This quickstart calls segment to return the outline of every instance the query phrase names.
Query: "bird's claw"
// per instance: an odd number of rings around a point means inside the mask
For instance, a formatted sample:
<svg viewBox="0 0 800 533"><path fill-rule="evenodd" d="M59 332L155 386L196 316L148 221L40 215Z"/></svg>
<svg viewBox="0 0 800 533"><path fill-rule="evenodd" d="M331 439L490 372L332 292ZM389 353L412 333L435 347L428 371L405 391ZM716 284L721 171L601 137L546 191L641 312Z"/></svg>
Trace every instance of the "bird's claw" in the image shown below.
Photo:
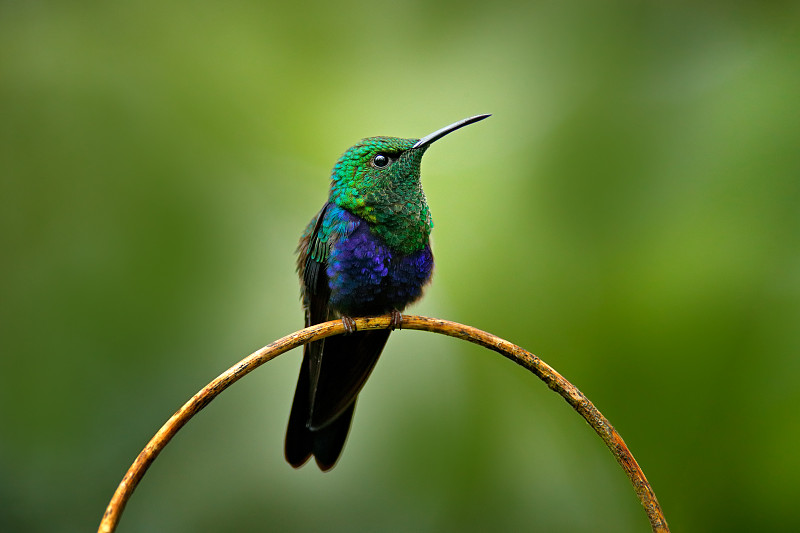
<svg viewBox="0 0 800 533"><path fill-rule="evenodd" d="M396 329L402 329L402 324L403 320L401 312L396 309L392 309L391 314L390 327L392 331Z"/></svg>
<svg viewBox="0 0 800 533"><path fill-rule="evenodd" d="M342 316L341 319L346 334L351 334L356 332L357 330L356 324L354 319L348 316Z"/></svg>

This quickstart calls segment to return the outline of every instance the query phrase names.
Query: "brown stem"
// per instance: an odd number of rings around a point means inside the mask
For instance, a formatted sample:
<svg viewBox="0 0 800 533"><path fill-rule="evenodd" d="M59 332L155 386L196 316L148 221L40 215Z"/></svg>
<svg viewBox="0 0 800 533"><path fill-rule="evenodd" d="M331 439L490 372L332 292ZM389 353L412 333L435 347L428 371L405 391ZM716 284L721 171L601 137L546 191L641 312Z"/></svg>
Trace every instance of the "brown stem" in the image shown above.
<svg viewBox="0 0 800 533"><path fill-rule="evenodd" d="M644 507L654 532L668 533L669 529L656 497L645 476L621 437L609 422L579 390L537 356L505 340L470 326L434 318L402 315L402 329L424 330L463 339L493 350L528 369L564 398L590 425L605 443L628 476L640 501ZM340 319L312 326L283 337L253 353L230 368L198 392L169 419L148 443L128 470L111 499L99 526L98 533L110 533L115 530L125 505L146 471L161 451L181 427L225 389L256 368L283 353L308 342L344 333L344 325ZM391 326L391 315L376 317L356 318L355 322L358 330L386 329Z"/></svg>

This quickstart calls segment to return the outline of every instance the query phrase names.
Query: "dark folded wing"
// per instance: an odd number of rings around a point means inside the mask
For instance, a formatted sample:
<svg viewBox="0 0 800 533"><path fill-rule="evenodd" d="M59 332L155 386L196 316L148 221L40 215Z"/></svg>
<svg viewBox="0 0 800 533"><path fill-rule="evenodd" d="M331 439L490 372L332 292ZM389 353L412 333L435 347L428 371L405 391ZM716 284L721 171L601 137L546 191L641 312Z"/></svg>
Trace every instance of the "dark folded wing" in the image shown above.
<svg viewBox="0 0 800 533"><path fill-rule="evenodd" d="M320 232L325 214L331 204L326 203L301 238L298 248L298 271L301 281L301 290L305 312L305 327L327 320L330 291L326 272L327 246L320 238ZM305 344L304 354L288 424L285 443L285 458L294 467L302 466L311 456L315 449L315 437L309 428L312 401L311 395L316 386L311 387L311 383L318 380L321 357L325 340Z"/></svg>
<svg viewBox="0 0 800 533"><path fill-rule="evenodd" d="M390 334L389 329L336 336L307 344L304 349L304 356L287 431L285 450L287 461L295 467L302 466L313 453L322 471L332 468L341 453L350 425L357 396L373 369ZM302 239L299 246L298 269L301 279L307 327L334 318L329 309L330 289L326 272L329 247L338 239L346 235L323 235L323 220L331 204L327 203Z"/></svg>
<svg viewBox="0 0 800 533"><path fill-rule="evenodd" d="M313 398L310 427L315 430L323 428L334 421L353 405L358 394L374 368L390 334L390 330L376 330L326 338Z"/></svg>

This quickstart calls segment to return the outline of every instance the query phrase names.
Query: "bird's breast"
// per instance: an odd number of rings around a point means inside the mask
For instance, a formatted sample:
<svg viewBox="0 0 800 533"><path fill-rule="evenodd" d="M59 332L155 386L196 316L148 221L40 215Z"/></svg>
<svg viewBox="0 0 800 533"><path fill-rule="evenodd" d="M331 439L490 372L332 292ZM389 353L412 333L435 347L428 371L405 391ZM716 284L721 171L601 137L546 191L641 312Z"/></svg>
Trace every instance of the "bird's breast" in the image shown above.
<svg viewBox="0 0 800 533"><path fill-rule="evenodd" d="M372 230L366 221L361 221L353 232L332 244L328 260L327 273L331 291L330 306L341 313L355 316L365 314L382 314L395 309L400 310L421 296L423 287L430 279L433 267L433 256L426 238L421 248L408 253L392 247L378 234Z"/></svg>

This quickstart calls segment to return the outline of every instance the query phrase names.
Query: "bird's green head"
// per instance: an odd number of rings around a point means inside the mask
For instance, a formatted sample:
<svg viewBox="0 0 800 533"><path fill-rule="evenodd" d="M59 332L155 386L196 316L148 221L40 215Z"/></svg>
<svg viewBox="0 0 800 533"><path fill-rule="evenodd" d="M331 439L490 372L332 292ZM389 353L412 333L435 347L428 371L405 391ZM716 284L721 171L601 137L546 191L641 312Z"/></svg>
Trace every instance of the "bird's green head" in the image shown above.
<svg viewBox="0 0 800 533"><path fill-rule="evenodd" d="M427 146L413 149L417 139L405 139L390 137L371 137L362 140L345 152L333 168L330 200L373 224L383 224L397 212L397 203L424 202L420 179L420 163Z"/></svg>
<svg viewBox="0 0 800 533"><path fill-rule="evenodd" d="M407 139L381 136L365 138L345 152L333 168L331 179L330 201L344 208L369 222L374 232L384 238L390 246L409 252L422 248L427 242L432 226L432 221L420 180L420 168L422 157L430 145L435 141L455 130L488 117L490 115L478 115L455 123L439 130L421 139Z"/></svg>

